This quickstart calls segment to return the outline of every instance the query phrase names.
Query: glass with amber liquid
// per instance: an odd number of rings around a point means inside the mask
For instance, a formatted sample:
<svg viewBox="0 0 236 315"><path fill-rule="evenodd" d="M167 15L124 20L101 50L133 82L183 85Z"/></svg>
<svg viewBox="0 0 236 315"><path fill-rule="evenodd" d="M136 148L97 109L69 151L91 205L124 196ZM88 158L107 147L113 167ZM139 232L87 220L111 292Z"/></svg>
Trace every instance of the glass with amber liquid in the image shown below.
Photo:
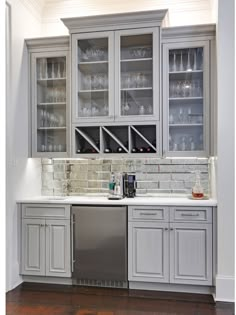
<svg viewBox="0 0 236 315"><path fill-rule="evenodd" d="M196 171L196 180L195 184L192 189L192 197L195 199L200 199L204 198L204 192L203 188L201 184L200 177L200 171Z"/></svg>

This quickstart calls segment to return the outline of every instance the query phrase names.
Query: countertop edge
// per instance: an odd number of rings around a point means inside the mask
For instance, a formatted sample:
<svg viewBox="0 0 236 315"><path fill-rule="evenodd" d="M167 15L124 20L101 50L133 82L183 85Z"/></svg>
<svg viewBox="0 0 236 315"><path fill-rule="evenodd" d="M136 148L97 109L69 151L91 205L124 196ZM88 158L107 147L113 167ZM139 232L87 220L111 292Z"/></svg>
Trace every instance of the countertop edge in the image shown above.
<svg viewBox="0 0 236 315"><path fill-rule="evenodd" d="M172 206L197 206L195 207L204 206L209 206L213 207L217 206L217 199L199 200L193 200L188 198L176 197L169 197L171 198L165 197L146 197L126 198L118 200L109 200L105 197L65 197L65 199L46 199L49 198L54 198L52 197L36 197L34 198L30 198L20 199L16 201L17 204L22 203L49 204L76 205L115 205L138 206L142 206L144 205L149 206L153 205Z"/></svg>

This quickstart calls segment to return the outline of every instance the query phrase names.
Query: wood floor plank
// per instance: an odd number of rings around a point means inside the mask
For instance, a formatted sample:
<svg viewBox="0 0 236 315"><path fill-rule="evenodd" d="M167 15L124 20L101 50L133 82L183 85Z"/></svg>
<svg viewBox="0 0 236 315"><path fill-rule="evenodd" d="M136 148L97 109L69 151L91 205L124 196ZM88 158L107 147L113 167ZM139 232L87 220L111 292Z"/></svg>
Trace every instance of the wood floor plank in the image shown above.
<svg viewBox="0 0 236 315"><path fill-rule="evenodd" d="M214 303L213 298L209 295L188 294L164 292L113 289L105 288L92 288L86 287L70 286L35 284L23 284L6 294L6 314L9 315L234 315L234 303Z"/></svg>

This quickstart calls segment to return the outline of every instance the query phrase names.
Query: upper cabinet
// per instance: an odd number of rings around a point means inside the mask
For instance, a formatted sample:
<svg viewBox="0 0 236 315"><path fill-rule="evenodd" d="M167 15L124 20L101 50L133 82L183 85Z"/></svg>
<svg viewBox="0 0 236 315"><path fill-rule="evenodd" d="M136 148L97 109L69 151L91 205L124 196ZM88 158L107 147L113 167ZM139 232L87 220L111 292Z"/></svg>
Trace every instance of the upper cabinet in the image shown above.
<svg viewBox="0 0 236 315"><path fill-rule="evenodd" d="M30 64L31 68L30 75L30 93L29 97L31 102L31 114L32 112L31 123L32 134L31 141L31 151L32 157L64 157L68 156L69 148L68 118L69 90L68 76L69 68L68 56L69 42L69 38L59 38L29 40L27 42L30 54Z"/></svg>
<svg viewBox="0 0 236 315"><path fill-rule="evenodd" d="M116 49L115 62L116 67L115 72L116 76L115 80L116 84L115 95L115 119L124 121L153 120L159 120L159 49L160 45L159 36L159 28L145 28L141 29L116 31L115 36L115 45Z"/></svg>
<svg viewBox="0 0 236 315"><path fill-rule="evenodd" d="M177 37L169 38L163 43L163 139L163 152L164 156L176 156L191 157L206 156L210 155L211 125L210 111L214 111L211 103L213 84L211 81L211 75L212 59L210 55L212 43L208 33L199 37L199 29L196 27L192 27L192 34L188 34L185 27L180 29ZM178 28L173 29L173 35ZM168 36L172 32L169 30Z"/></svg>
<svg viewBox="0 0 236 315"><path fill-rule="evenodd" d="M167 10L159 10L62 19L63 23L69 28L70 36L26 40L30 57L30 100L32 117L31 122L31 157L76 157L94 154L116 153L131 154L148 153L160 157L205 157L216 154L217 119L215 37L215 25L201 25L177 27L165 27Z"/></svg>
<svg viewBox="0 0 236 315"><path fill-rule="evenodd" d="M72 121L77 122L84 121L97 122L97 120L109 120L113 119L114 113L114 109L112 105L114 94L114 75L113 56L114 48L113 44L114 40L112 32L97 32L99 33L85 34L75 34L72 38L72 65L73 63L72 72Z"/></svg>
<svg viewBox="0 0 236 315"><path fill-rule="evenodd" d="M159 120L160 110L160 93L159 89L160 81L160 72L159 68L160 60L160 26L166 12L165 10L162 11L156 11L127 14L108 15L104 16L90 17L89 21L85 22L84 18L70 19L64 19L63 21L70 30L72 42L72 123L77 124L95 124L111 122L121 122L148 121Z"/></svg>

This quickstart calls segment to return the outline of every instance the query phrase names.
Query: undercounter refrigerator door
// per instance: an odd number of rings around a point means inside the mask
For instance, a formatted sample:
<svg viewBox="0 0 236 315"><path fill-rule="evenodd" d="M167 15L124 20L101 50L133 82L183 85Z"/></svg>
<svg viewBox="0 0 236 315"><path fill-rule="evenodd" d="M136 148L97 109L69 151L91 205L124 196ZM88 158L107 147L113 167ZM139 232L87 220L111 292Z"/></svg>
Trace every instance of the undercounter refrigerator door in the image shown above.
<svg viewBox="0 0 236 315"><path fill-rule="evenodd" d="M123 207L115 206L111 207L107 206L74 206L72 209L74 225L74 237L73 260L74 258L73 278L77 280L108 280L127 281L127 207Z"/></svg>

